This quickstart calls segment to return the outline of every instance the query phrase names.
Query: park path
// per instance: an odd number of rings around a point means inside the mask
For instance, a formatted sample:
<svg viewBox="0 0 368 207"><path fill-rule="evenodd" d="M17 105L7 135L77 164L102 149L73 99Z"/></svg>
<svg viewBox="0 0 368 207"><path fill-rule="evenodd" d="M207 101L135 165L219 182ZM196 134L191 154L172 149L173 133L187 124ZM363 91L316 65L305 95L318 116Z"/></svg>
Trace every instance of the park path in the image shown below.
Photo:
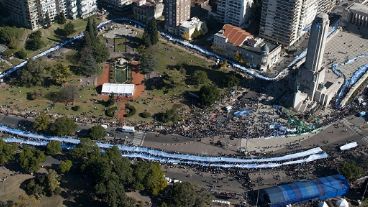
<svg viewBox="0 0 368 207"><path fill-rule="evenodd" d="M133 61L131 62L132 70L132 83L135 84L135 89L132 99L133 97L133 101L134 100L141 96L145 89L144 84L144 75L139 72L139 63L135 61Z"/></svg>

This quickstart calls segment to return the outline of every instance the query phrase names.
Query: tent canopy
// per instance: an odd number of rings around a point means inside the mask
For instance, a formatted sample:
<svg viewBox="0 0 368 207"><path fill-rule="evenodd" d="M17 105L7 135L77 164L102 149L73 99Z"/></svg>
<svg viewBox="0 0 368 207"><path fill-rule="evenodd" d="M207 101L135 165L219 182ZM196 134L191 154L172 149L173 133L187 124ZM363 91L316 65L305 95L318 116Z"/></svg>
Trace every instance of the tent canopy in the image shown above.
<svg viewBox="0 0 368 207"><path fill-rule="evenodd" d="M315 199L324 200L331 198L345 195L349 191L349 186L348 182L344 176L340 175L334 175L332 176L324 177L313 180L305 181L299 181L292 183L273 187L262 190L262 194L261 198L265 200L263 202L268 204L272 207L279 207L291 204Z"/></svg>

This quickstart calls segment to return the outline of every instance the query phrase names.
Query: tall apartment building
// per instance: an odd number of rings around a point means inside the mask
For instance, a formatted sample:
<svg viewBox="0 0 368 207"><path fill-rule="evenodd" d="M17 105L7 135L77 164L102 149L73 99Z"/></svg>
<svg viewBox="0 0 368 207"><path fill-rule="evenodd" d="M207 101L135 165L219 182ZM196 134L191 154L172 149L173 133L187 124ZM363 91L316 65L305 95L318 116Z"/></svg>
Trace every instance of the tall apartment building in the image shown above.
<svg viewBox="0 0 368 207"><path fill-rule="evenodd" d="M171 33L177 33L178 29L178 26L183 22L189 19L190 19L190 15L191 1L189 0L165 0L164 3L164 9L165 25L165 29L169 31Z"/></svg>
<svg viewBox="0 0 368 207"><path fill-rule="evenodd" d="M78 16L82 18L86 18L96 13L98 9L97 6L97 0L78 0L77 3L78 12Z"/></svg>
<svg viewBox="0 0 368 207"><path fill-rule="evenodd" d="M239 27L244 25L244 24L248 22L251 15L251 8L253 4L253 0L218 0L217 3L217 9L216 14L218 19L222 22L226 24L231 24Z"/></svg>
<svg viewBox="0 0 368 207"><path fill-rule="evenodd" d="M281 0L263 0L260 27L260 36L264 38L272 41L277 42L285 46L290 46L294 44L303 34L307 32L313 20L317 13L318 7L318 0L287 0L289 1Z"/></svg>
<svg viewBox="0 0 368 207"><path fill-rule="evenodd" d="M97 11L97 5L96 0L13 0L9 1L5 1L7 9L10 11L12 19L15 24L34 30L41 28L49 23L45 20L49 19L54 22L55 17L61 13L68 17L73 18L79 17L84 18L89 16L93 14Z"/></svg>
<svg viewBox="0 0 368 207"><path fill-rule="evenodd" d="M333 9L336 4L336 0L319 0L318 7L318 13L328 13Z"/></svg>
<svg viewBox="0 0 368 207"><path fill-rule="evenodd" d="M130 5L135 1L131 0L99 0L105 5L107 5L114 8L119 7L128 6L126 5Z"/></svg>

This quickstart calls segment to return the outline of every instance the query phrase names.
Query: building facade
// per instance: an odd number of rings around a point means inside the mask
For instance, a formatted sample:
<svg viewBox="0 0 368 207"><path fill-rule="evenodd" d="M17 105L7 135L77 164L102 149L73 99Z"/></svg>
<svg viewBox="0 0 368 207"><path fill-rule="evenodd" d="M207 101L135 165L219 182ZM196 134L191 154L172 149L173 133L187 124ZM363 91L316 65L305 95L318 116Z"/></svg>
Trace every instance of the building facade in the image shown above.
<svg viewBox="0 0 368 207"><path fill-rule="evenodd" d="M287 1L283 0L263 0L262 5L262 9L260 25L260 36L264 38L281 44L285 46L290 46L294 44L304 33L308 32L308 28L312 22L317 13L318 7L318 0L291 0Z"/></svg>
<svg viewBox="0 0 368 207"><path fill-rule="evenodd" d="M308 44L308 50L305 63L299 71L297 79L297 91L294 98L293 108L298 111L303 112L314 108L318 104L327 107L332 99L336 94L341 85L342 81L336 80L333 82L325 80L326 68L322 66L329 25L329 19L328 15L324 13L319 13L316 17L312 24L310 36Z"/></svg>
<svg viewBox="0 0 368 207"><path fill-rule="evenodd" d="M171 33L178 33L178 28L180 24L181 23L189 19L190 19L190 15L191 1L189 0L165 0L164 3L164 9L165 25L165 29Z"/></svg>
<svg viewBox="0 0 368 207"><path fill-rule="evenodd" d="M249 20L251 15L251 8L253 4L253 0L218 0L217 3L216 1L217 5L216 15L219 21L220 21L226 24L231 24L239 27L244 26L244 24L248 23Z"/></svg>
<svg viewBox="0 0 368 207"><path fill-rule="evenodd" d="M82 17L80 18L85 18L96 13L97 9L97 5L96 0L14 0L10 1L5 1L7 9L10 11L12 19L15 24L34 30L41 28L54 21L57 15L62 14L68 17L73 18Z"/></svg>
<svg viewBox="0 0 368 207"><path fill-rule="evenodd" d="M193 17L189 20L185 21L180 24L179 28L180 34L183 38L187 40L191 40L207 33L208 31L208 29L206 23L201 21L200 19L196 17Z"/></svg>
<svg viewBox="0 0 368 207"><path fill-rule="evenodd" d="M338 1L334 0L319 0L318 7L318 13L327 13L331 12L332 9L336 6L336 2Z"/></svg>
<svg viewBox="0 0 368 207"><path fill-rule="evenodd" d="M147 22L152 19L157 19L161 17L163 13L164 7L163 3L159 1L158 2L146 0L138 0L133 3L133 15L136 20L143 22Z"/></svg>
<svg viewBox="0 0 368 207"><path fill-rule="evenodd" d="M351 26L352 26L358 29L360 33L364 35L368 35L368 6L366 5L355 3L350 6L347 16L347 21L350 27Z"/></svg>
<svg viewBox="0 0 368 207"><path fill-rule="evenodd" d="M250 67L259 69L263 71L266 71L270 69L280 60L281 56L281 46L268 42L261 38L256 38L251 34L240 28L229 24L225 24L222 30L215 34L213 44L213 49L226 56L235 59L236 54L240 55L242 62Z"/></svg>

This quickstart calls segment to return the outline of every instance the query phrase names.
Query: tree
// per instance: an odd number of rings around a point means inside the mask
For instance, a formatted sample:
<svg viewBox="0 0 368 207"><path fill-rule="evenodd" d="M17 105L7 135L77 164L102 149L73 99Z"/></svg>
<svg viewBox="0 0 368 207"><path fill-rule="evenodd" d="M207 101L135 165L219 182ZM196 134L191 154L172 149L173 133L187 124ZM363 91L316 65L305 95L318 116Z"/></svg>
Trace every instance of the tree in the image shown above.
<svg viewBox="0 0 368 207"><path fill-rule="evenodd" d="M55 122L50 125L50 132L55 135L62 136L74 135L77 128L77 124L71 119L66 117L63 117L56 119Z"/></svg>
<svg viewBox="0 0 368 207"><path fill-rule="evenodd" d="M25 50L23 49L19 50L17 53L16 51L16 56L21 59L23 59L27 58L27 54Z"/></svg>
<svg viewBox="0 0 368 207"><path fill-rule="evenodd" d="M53 67L52 67L50 72L51 74L51 78L55 84L60 85L61 85L66 82L71 75L71 73L69 67L62 65L64 64L58 63Z"/></svg>
<svg viewBox="0 0 368 207"><path fill-rule="evenodd" d="M167 184L166 180L164 178L164 174L159 164L158 163L154 163L142 161L138 161L134 169L134 173L133 174L135 178L134 180L133 187L137 190L146 190L152 195L157 196L162 190L166 188Z"/></svg>
<svg viewBox="0 0 368 207"><path fill-rule="evenodd" d="M99 148L94 141L91 140L86 138L82 138L81 140L80 138L80 143L73 149L71 153L72 157L74 160L74 162L78 162L79 164L80 170L83 172L85 168L89 165L91 160L95 160L96 158L100 156L100 150Z"/></svg>
<svg viewBox="0 0 368 207"><path fill-rule="evenodd" d="M108 49L104 43L99 39L97 39L95 43L94 43L92 48L93 50L93 54L97 63L101 63L106 61L109 57L110 54L109 53Z"/></svg>
<svg viewBox="0 0 368 207"><path fill-rule="evenodd" d="M50 141L46 146L46 152L48 155L52 155L53 156L58 154L61 153L62 149L61 147L61 143L58 141L52 140L54 141Z"/></svg>
<svg viewBox="0 0 368 207"><path fill-rule="evenodd" d="M95 74L97 74L98 69L96 60L91 49L87 47L84 47L80 53L80 61L79 59L80 70L79 72L84 75L89 77Z"/></svg>
<svg viewBox="0 0 368 207"><path fill-rule="evenodd" d="M160 113L156 115L157 120L164 123L172 122L176 122L180 119L179 118L177 111L175 107L172 108L168 110L164 113Z"/></svg>
<svg viewBox="0 0 368 207"><path fill-rule="evenodd" d="M140 69L143 73L147 73L152 72L156 65L156 61L153 57L150 51L146 51L141 55L140 62Z"/></svg>
<svg viewBox="0 0 368 207"><path fill-rule="evenodd" d="M67 20L66 21L65 15L62 11L61 13L57 15L56 20L57 23L60 24L65 24Z"/></svg>
<svg viewBox="0 0 368 207"><path fill-rule="evenodd" d="M73 86L68 86L60 89L60 90L56 95L58 96L54 97L54 101L63 102L73 102L77 99L79 95L78 96L78 91L77 87Z"/></svg>
<svg viewBox="0 0 368 207"><path fill-rule="evenodd" d="M31 179L26 181L23 185L25 189L24 189L28 195L33 195L37 198L44 196L44 195L51 196L54 194L59 194L60 192L60 183L58 174L53 170L49 170L47 174L36 174L34 178Z"/></svg>
<svg viewBox="0 0 368 207"><path fill-rule="evenodd" d="M48 28L51 26L51 20L48 12L46 12L44 22L44 26Z"/></svg>
<svg viewBox="0 0 368 207"><path fill-rule="evenodd" d="M36 149L28 147L25 147L21 153L19 155L19 163L20 167L26 172L31 173L37 172L40 167L41 163L42 163L45 161L45 157L44 153Z"/></svg>
<svg viewBox="0 0 368 207"><path fill-rule="evenodd" d="M98 126L93 126L89 131L89 137L94 140L98 140L103 139L106 135L107 134L105 128L100 125L96 125Z"/></svg>
<svg viewBox="0 0 368 207"><path fill-rule="evenodd" d="M363 170L357 163L353 162L344 162L340 168L341 173L351 181L353 181L357 179L361 176L362 176L364 171Z"/></svg>
<svg viewBox="0 0 368 207"><path fill-rule="evenodd" d="M70 160L64 160L66 161L61 161L59 167L59 169L60 173L64 174L70 171L70 170L72 166L72 161Z"/></svg>
<svg viewBox="0 0 368 207"><path fill-rule="evenodd" d="M53 169L49 170L47 177L47 193L50 195L55 194L53 193L59 194L56 192L60 192L60 184L59 177L55 170L51 170Z"/></svg>
<svg viewBox="0 0 368 207"><path fill-rule="evenodd" d="M44 83L47 76L47 73L45 67L46 67L44 63L40 60L31 60L23 70L19 70L19 80L18 80L20 84L28 87L35 86L42 86Z"/></svg>
<svg viewBox="0 0 368 207"><path fill-rule="evenodd" d="M40 113L35 119L35 121L33 123L33 129L37 131L38 132L43 132L47 131L48 127L49 129L50 121L50 117L45 113Z"/></svg>
<svg viewBox="0 0 368 207"><path fill-rule="evenodd" d="M205 85L201 87L199 93L199 101L201 105L205 106L209 106L216 102L220 97L220 92L217 87L216 87L212 85Z"/></svg>
<svg viewBox="0 0 368 207"><path fill-rule="evenodd" d="M11 49L16 49L19 41L19 39L23 34L18 28L14 27L5 26L0 28L0 44L5 44Z"/></svg>
<svg viewBox="0 0 368 207"><path fill-rule="evenodd" d="M146 25L145 30L144 28L144 33L142 37L142 40L145 46L148 47L152 45L156 45L159 40L159 35L157 27L157 23L155 18L152 18Z"/></svg>
<svg viewBox="0 0 368 207"><path fill-rule="evenodd" d="M202 71L198 70L194 72L191 79L193 83L193 84L197 85L201 84L205 84L209 82L209 80L206 72L204 71Z"/></svg>
<svg viewBox="0 0 368 207"><path fill-rule="evenodd" d="M227 87L233 87L239 85L240 80L236 75L235 73L231 72L230 73L226 75L224 79L222 79L222 86Z"/></svg>
<svg viewBox="0 0 368 207"><path fill-rule="evenodd" d="M74 33L75 31L74 24L71 22L67 22L69 23L65 24L63 30L64 36L68 36Z"/></svg>
<svg viewBox="0 0 368 207"><path fill-rule="evenodd" d="M184 183L175 183L173 187L167 191L167 199L164 205L166 205L172 207L203 207L210 206L212 200L210 195L204 191L200 191L197 189L191 184L187 182L182 182Z"/></svg>
<svg viewBox="0 0 368 207"><path fill-rule="evenodd" d="M148 33L144 32L142 36L142 43L143 43L145 47L150 47L152 45L151 42L150 37Z"/></svg>
<svg viewBox="0 0 368 207"><path fill-rule="evenodd" d="M40 30L29 35L28 39L26 43L26 49L35 51L43 47L44 43L42 40L42 32L41 34Z"/></svg>
<svg viewBox="0 0 368 207"><path fill-rule="evenodd" d="M161 169L160 165L157 163L151 163L149 171L146 176L145 179L145 185L144 185L151 195L156 196L164 189L166 188L167 184L166 180L165 180L163 171Z"/></svg>
<svg viewBox="0 0 368 207"><path fill-rule="evenodd" d="M14 156L16 152L17 148L18 147L14 144L8 144L4 142L4 141L0 139L0 165L3 165L9 162L9 161L14 159Z"/></svg>

